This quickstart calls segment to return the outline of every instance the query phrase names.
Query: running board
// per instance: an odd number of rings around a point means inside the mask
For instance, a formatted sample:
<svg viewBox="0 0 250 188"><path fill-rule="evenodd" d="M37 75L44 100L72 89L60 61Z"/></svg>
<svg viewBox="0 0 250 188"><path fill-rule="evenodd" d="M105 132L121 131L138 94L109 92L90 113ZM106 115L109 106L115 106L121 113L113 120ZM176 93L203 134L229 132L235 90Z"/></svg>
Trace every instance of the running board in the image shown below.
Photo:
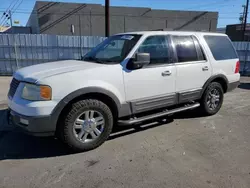
<svg viewBox="0 0 250 188"><path fill-rule="evenodd" d="M145 116L138 118L127 120L120 120L119 119L118 124L122 126L131 125L137 123L138 123L152 119L157 118L168 115L183 111L188 110L190 110L196 108L200 106L200 103L192 103L194 104L189 104L183 107L181 107L174 109L166 111L165 111L158 113Z"/></svg>

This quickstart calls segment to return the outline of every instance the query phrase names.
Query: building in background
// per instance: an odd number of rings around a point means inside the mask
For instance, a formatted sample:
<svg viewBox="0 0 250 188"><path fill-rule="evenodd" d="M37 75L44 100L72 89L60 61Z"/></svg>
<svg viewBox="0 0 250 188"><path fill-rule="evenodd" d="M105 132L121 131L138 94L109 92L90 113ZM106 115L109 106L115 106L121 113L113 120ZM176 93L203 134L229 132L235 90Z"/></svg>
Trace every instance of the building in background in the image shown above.
<svg viewBox="0 0 250 188"><path fill-rule="evenodd" d="M26 25L32 28L32 33L43 34L71 35L100 36L105 36L105 7L99 4L85 4L73 3L51 2L37 1ZM196 11L185 11L163 10L154 10L150 8L122 7L114 7L110 6L110 33L112 34L124 32L144 30L158 30L163 29L178 30L211 31L216 31L218 18L218 12Z"/></svg>
<svg viewBox="0 0 250 188"><path fill-rule="evenodd" d="M226 33L230 38L233 41L250 41L250 24L248 24L246 25L245 36L243 40L243 24L235 24L233 25L227 25L226 28Z"/></svg>
<svg viewBox="0 0 250 188"><path fill-rule="evenodd" d="M11 26L13 27L10 27L3 32L3 33L16 34L31 34L31 27L16 26Z"/></svg>
<svg viewBox="0 0 250 188"><path fill-rule="evenodd" d="M2 33L9 29L11 27L1 26L0 24L0 33Z"/></svg>
<svg viewBox="0 0 250 188"><path fill-rule="evenodd" d="M221 33L225 34L226 32L226 28L224 27L222 28L217 28L216 31L217 33Z"/></svg>

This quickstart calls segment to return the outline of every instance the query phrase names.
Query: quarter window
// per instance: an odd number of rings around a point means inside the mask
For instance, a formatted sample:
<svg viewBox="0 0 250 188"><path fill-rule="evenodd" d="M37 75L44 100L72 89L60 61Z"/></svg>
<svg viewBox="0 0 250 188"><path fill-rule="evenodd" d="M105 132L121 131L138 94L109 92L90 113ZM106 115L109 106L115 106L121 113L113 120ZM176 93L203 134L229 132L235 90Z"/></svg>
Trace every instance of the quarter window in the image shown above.
<svg viewBox="0 0 250 188"><path fill-rule="evenodd" d="M151 36L145 39L145 40L141 45L138 50L139 53L149 53L150 55L150 65L155 64L164 64L169 62L169 46L167 40L167 36Z"/></svg>
<svg viewBox="0 0 250 188"><path fill-rule="evenodd" d="M199 59L195 45L193 40L191 36L173 36L173 41L175 45L178 61L179 62L186 62L195 61L199 61Z"/></svg>
<svg viewBox="0 0 250 188"><path fill-rule="evenodd" d="M217 36L207 35L203 37L205 38L205 40L207 43L213 55L215 60L221 60L236 59L238 58L237 54L232 44L227 36Z"/></svg>

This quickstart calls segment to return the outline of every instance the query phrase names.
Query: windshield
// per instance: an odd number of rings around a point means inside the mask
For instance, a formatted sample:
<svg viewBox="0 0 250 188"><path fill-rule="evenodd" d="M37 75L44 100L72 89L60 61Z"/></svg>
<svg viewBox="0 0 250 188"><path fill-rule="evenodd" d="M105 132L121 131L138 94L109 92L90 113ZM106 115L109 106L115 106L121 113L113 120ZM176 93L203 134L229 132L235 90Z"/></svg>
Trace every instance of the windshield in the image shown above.
<svg viewBox="0 0 250 188"><path fill-rule="evenodd" d="M118 35L112 36L108 38L96 47L94 48L83 57L82 60L100 63L106 63L104 64L113 63L119 63L123 61L131 50L135 45L138 41L140 39L141 35L132 35L127 34L123 35Z"/></svg>

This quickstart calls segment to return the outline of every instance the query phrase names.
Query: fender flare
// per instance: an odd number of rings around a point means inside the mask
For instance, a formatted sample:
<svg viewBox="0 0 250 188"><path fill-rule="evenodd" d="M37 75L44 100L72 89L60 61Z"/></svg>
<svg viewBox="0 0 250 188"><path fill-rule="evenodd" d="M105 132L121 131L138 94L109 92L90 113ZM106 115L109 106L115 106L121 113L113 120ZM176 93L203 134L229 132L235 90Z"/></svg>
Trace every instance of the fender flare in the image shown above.
<svg viewBox="0 0 250 188"><path fill-rule="evenodd" d="M202 88L201 94L201 98L203 94L210 83L214 80L220 78L218 79L223 79L226 83L226 90L227 92L228 84L229 84L228 80L226 76L222 74L216 74L218 75L214 75L209 78L205 83Z"/></svg>
<svg viewBox="0 0 250 188"><path fill-rule="evenodd" d="M119 100L116 96L116 95L109 91L100 87L85 87L87 88L82 88L75 91L69 94L60 101L56 106L52 112L53 122L56 124L58 120L59 116L64 108L65 108L68 103L74 99L81 96L85 94L94 93L98 93L103 94L111 98L115 103L117 107L118 110L118 112L121 107L121 104Z"/></svg>

